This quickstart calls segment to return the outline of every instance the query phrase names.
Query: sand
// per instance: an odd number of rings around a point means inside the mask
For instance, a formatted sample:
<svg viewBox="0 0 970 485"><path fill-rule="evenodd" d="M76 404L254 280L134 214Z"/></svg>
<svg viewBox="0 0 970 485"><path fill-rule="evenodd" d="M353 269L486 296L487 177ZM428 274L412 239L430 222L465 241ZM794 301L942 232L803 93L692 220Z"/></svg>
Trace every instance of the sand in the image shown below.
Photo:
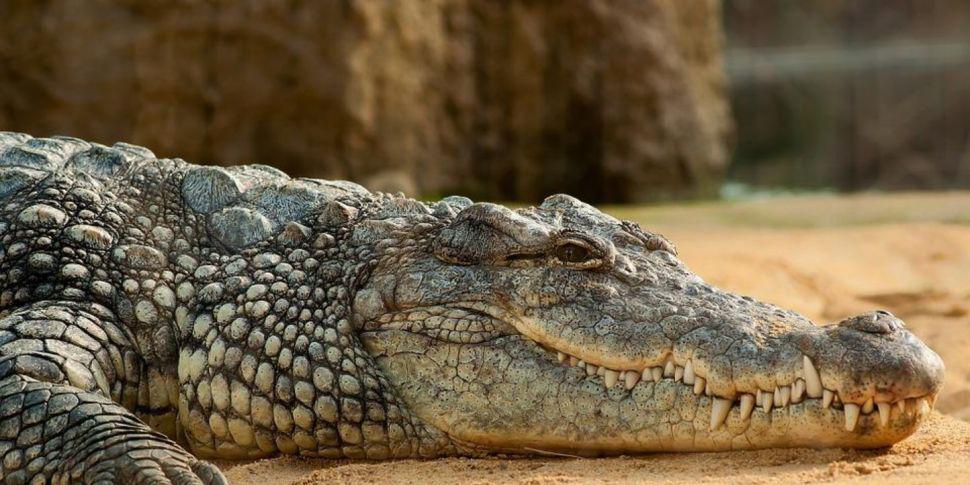
<svg viewBox="0 0 970 485"><path fill-rule="evenodd" d="M935 406L938 411L916 434L888 449L875 451L805 449L693 454L668 454L597 459L547 458L515 458L412 460L373 463L279 458L249 463L220 463L233 484L322 483L689 483L718 482L757 483L784 480L790 482L970 483L970 360L965 356L970 347L970 193L871 195L852 197L805 197L730 204L607 209L666 235L677 243L682 259L705 279L721 287L793 309L823 324L861 312L884 307L904 319L909 327L941 355L948 366L945 387Z"/></svg>

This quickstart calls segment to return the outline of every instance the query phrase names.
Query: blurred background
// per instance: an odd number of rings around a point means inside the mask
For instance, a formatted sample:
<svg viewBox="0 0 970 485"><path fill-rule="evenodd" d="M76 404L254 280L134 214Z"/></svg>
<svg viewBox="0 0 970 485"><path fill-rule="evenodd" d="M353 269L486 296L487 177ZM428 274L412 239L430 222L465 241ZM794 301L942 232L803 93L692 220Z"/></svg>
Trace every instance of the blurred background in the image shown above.
<svg viewBox="0 0 970 485"><path fill-rule="evenodd" d="M730 96L736 129L735 145L728 180L763 187L853 191L875 189L949 189L970 187L970 3L953 0L851 0L771 1L735 0L723 2L724 25L727 38L725 54Z"/></svg>
<svg viewBox="0 0 970 485"><path fill-rule="evenodd" d="M0 2L0 128L36 134L68 134L104 142L123 140L148 146L158 154L203 163L269 163L300 176L353 179L377 190L405 192L428 199L455 192L477 198L532 202L554 192L567 192L593 202L612 203L744 196L782 191L838 191L965 188L970 186L970 11L970 4L956 0L783 0L525 1L452 0L402 1L97 1Z"/></svg>

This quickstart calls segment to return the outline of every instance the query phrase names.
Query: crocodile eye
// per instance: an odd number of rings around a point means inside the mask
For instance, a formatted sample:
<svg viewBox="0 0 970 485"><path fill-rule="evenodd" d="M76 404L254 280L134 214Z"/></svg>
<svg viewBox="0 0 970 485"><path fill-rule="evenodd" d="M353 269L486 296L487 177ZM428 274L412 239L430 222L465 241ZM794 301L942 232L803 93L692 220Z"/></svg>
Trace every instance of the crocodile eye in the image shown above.
<svg viewBox="0 0 970 485"><path fill-rule="evenodd" d="M560 245L556 248L555 255L561 262L568 263L582 263L592 259L592 254L589 249L575 243L565 243Z"/></svg>

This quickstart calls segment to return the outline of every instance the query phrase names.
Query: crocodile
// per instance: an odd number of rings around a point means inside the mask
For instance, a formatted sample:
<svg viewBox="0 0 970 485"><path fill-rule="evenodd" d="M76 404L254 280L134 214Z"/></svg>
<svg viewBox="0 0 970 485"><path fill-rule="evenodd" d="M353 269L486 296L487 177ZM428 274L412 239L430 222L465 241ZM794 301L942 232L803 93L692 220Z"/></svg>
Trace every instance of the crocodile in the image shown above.
<svg viewBox="0 0 970 485"><path fill-rule="evenodd" d="M888 311L876 311L820 326L794 312L716 288L689 271L668 239L565 195L551 195L539 205L515 210L454 195L433 203L371 191L351 182L296 178L265 165L205 166L157 156L147 149L121 142L108 146L63 136L44 138L0 132L0 474L5 482L224 483L225 477L208 459L251 459L279 454L370 460L502 453L586 456L795 447L885 447L906 438L929 414L943 381L944 362Z"/></svg>

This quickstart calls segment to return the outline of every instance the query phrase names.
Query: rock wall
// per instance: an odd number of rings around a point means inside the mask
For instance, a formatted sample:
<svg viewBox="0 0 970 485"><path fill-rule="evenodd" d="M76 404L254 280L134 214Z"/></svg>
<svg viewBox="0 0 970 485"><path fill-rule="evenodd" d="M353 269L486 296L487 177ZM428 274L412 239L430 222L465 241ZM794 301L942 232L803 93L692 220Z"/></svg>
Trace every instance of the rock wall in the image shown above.
<svg viewBox="0 0 970 485"><path fill-rule="evenodd" d="M709 193L721 179L727 160L725 140L730 128L721 63L721 36L718 0L538 1L442 0L402 1L162 1L108 0L81 2L52 1L0 3L0 129L26 131L36 135L67 134L105 142L123 140L151 147L158 155L179 156L195 162L273 164L295 175L354 179L377 189L400 190L427 196L453 192L494 199L531 201L560 190L598 202L625 202Z"/></svg>

